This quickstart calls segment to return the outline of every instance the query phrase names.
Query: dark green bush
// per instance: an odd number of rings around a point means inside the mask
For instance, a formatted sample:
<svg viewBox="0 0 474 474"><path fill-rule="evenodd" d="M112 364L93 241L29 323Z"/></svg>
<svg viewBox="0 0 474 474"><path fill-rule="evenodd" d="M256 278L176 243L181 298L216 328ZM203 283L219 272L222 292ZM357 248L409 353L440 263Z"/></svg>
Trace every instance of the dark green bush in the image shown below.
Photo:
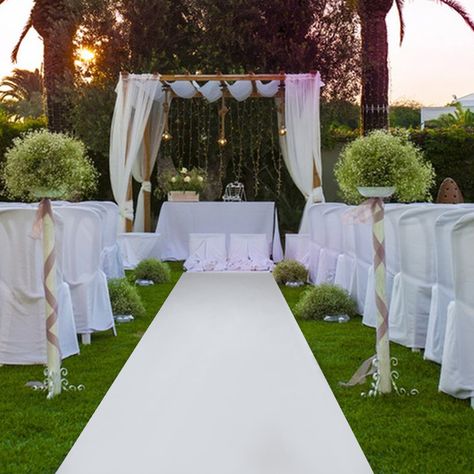
<svg viewBox="0 0 474 474"><path fill-rule="evenodd" d="M112 279L108 281L109 294L112 307L112 311L114 315L126 315L130 314L136 317L141 317L145 315L145 309L137 290L125 277L120 279Z"/></svg>
<svg viewBox="0 0 474 474"><path fill-rule="evenodd" d="M296 316L305 319L321 320L327 315L346 314L353 318L357 313L356 303L345 290L337 286L328 284L320 284L322 285L313 286L307 289L301 297L295 308L295 312Z"/></svg>
<svg viewBox="0 0 474 474"><path fill-rule="evenodd" d="M273 271L273 275L275 279L278 284L284 284L288 282L306 282L308 273L307 269L300 263L294 260L283 260L276 265Z"/></svg>
<svg viewBox="0 0 474 474"><path fill-rule="evenodd" d="M433 198L436 199L437 191L441 183L445 178L450 177L455 180L463 193L466 201L470 202L474 202L474 129L464 129L456 126L444 129L434 129L414 130L410 131L411 140L424 151L426 159L431 162L435 170L436 176L435 186L432 190Z"/></svg>
<svg viewBox="0 0 474 474"><path fill-rule="evenodd" d="M137 279L142 280L151 280L155 283L165 283L170 281L171 273L169 265L156 259L151 258L143 260L139 263L135 269L135 275Z"/></svg>

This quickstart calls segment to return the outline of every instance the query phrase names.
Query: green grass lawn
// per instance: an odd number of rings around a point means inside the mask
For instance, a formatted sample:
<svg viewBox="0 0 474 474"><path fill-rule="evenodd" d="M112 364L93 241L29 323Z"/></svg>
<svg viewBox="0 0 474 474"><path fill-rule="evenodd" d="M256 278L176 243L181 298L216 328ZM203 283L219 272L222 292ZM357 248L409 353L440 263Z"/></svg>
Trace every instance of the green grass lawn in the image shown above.
<svg viewBox="0 0 474 474"><path fill-rule="evenodd" d="M399 397L395 395L381 399L364 399L359 395L366 385L349 389L340 386L339 381L348 380L360 363L374 352L374 330L362 326L359 318L345 324L298 321L301 328L375 473L474 473L474 412L466 402L438 393L439 366L423 360L421 355L392 344L392 354L399 359L400 385L409 388L417 388L421 393L415 397ZM23 385L29 380L41 380L42 368L38 366L8 366L0 368L0 473L51 473L56 470L138 342L181 274L179 264L173 264L173 281L169 284L140 288L147 312L146 317L118 327L118 338L108 333L94 335L92 346L81 346L81 354L64 361L64 365L69 371L69 381L73 384L83 383L87 388L82 392L66 392L56 399L48 401L43 393L35 392ZM296 303L302 290L284 287L282 290L291 308ZM128 435L124 431L124 447Z"/></svg>

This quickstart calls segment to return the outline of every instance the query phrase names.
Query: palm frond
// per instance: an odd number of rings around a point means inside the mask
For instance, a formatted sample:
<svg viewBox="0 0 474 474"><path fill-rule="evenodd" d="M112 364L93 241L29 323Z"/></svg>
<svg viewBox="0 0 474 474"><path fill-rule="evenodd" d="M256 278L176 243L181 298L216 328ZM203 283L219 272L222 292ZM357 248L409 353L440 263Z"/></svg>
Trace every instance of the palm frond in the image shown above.
<svg viewBox="0 0 474 474"><path fill-rule="evenodd" d="M17 62L17 58L20 47L24 39L33 25L33 22L31 14L28 20L23 29L19 39L12 52L11 57L12 62L15 63Z"/></svg>
<svg viewBox="0 0 474 474"><path fill-rule="evenodd" d="M473 31L474 31L474 21L469 14L465 8L456 0L437 0L439 4L440 3L443 4L449 7L458 13Z"/></svg>
<svg viewBox="0 0 474 474"><path fill-rule="evenodd" d="M404 0L395 0L395 3L397 8L400 24L400 46L403 42L403 41L405 33L405 23L403 14Z"/></svg>

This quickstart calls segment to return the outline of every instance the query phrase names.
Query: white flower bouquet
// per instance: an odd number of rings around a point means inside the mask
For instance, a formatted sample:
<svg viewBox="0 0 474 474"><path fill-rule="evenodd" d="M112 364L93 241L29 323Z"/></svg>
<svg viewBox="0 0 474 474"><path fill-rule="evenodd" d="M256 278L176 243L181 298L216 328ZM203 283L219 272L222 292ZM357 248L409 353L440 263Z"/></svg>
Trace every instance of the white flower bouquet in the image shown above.
<svg viewBox="0 0 474 474"><path fill-rule="evenodd" d="M98 174L92 163L87 156L84 144L80 141L62 133L53 133L45 130L31 132L13 141L13 145L7 152L5 156L6 160L2 170L2 177L7 195L13 199L21 199L25 201L34 201L44 197L59 199L77 199L88 196L96 190Z"/></svg>
<svg viewBox="0 0 474 474"><path fill-rule="evenodd" d="M183 167L176 173L167 173L160 180L159 186L161 193L166 194L177 191L180 192L186 192L190 191L198 194L202 192L206 186L207 178L206 172L199 168L188 169Z"/></svg>

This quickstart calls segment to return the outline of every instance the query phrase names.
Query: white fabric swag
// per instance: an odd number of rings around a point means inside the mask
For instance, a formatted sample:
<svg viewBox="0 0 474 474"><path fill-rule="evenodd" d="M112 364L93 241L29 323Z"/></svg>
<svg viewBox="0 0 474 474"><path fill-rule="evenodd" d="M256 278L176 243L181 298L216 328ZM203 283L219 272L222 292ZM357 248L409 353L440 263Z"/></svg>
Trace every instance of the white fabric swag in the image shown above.
<svg viewBox="0 0 474 474"><path fill-rule="evenodd" d="M110 149L110 175L113 193L122 217L122 229L125 225L125 219L133 220L133 201L127 199L127 194L130 176L142 184L138 200L134 226L134 231L144 231L144 207L143 192L151 189L151 183L145 180L145 132L149 143L150 163L150 172L154 167L160 146L164 125L163 101L167 99L163 87L168 85L178 97L189 99L195 96L198 92L210 102L214 102L220 99L223 93L222 86L219 81L209 81L202 85L194 81L181 81L162 83L157 75L146 74L142 75L129 74L120 78L116 89L117 97L112 123ZM314 201L325 201L321 187L313 189L313 162L320 179L322 175L320 144L320 126L319 103L321 79L319 74L307 74L285 75L285 125L288 133L280 138L280 144L285 163L295 184L307 200L299 232L307 232L307 211ZM253 93L252 81L242 80L226 84L227 90L238 101L246 100ZM254 82L258 93L263 97L274 97L278 94L280 81L276 80L264 83L258 80ZM283 118L279 112L279 123L283 124Z"/></svg>

